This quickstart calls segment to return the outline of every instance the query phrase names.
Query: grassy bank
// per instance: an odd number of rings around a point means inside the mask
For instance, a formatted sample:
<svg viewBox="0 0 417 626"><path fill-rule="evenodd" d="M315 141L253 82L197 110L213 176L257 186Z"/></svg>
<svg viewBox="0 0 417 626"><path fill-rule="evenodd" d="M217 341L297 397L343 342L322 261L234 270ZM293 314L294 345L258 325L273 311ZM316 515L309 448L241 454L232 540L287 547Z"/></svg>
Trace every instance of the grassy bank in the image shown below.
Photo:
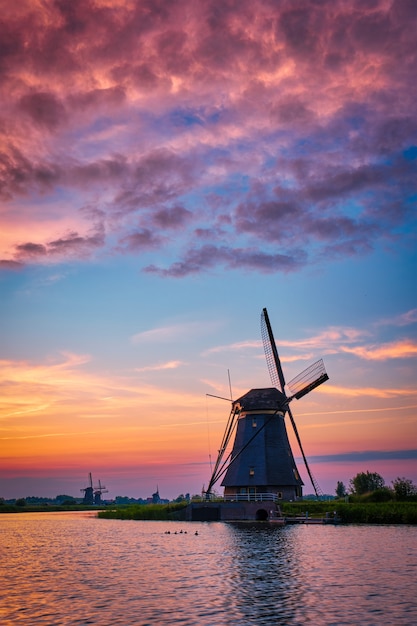
<svg viewBox="0 0 417 626"><path fill-rule="evenodd" d="M284 516L300 516L308 514L310 518L324 518L327 512L332 516L335 511L342 523L391 524L417 524L417 502L359 503L348 503L336 501L326 502L305 501L294 503L282 503L281 508ZM98 513L99 518L112 519L141 520L167 520L184 519L183 514L187 504L183 502L163 505L128 505L105 510Z"/></svg>
<svg viewBox="0 0 417 626"><path fill-rule="evenodd" d="M96 511L100 510L98 506L75 505L53 505L55 504L47 505L43 504L35 505L28 505L22 506L11 504L4 504L0 506L0 514L5 513L23 513L46 512L82 511L87 511L92 510Z"/></svg>
<svg viewBox="0 0 417 626"><path fill-rule="evenodd" d="M146 520L169 520L180 519L181 515L181 511L184 511L187 505L186 501L181 503L159 504L132 505L122 506L101 511L98 513L98 517L106 519Z"/></svg>
<svg viewBox="0 0 417 626"><path fill-rule="evenodd" d="M307 501L294 503L282 503L281 508L284 516L295 516L304 515L308 512L309 517L324 518L328 512L331 516L335 511L342 523L392 524L417 524L417 502L398 502L394 501L377 503L375 502L366 502L350 503L336 501L324 502Z"/></svg>
<svg viewBox="0 0 417 626"><path fill-rule="evenodd" d="M417 502L347 502L334 500L329 502L305 501L294 503L285 502L281 503L281 509L284 516L305 516L308 511L309 518L324 518L327 512L331 517L335 511L342 523L387 524L417 524ZM107 519L148 520L184 520L184 514L187 502L180 503L135 505L120 505L111 508L107 507L102 509L81 505L62 506L56 505L28 505L24 506L6 505L0 506L0 513L23 513L77 511L96 511L99 518Z"/></svg>

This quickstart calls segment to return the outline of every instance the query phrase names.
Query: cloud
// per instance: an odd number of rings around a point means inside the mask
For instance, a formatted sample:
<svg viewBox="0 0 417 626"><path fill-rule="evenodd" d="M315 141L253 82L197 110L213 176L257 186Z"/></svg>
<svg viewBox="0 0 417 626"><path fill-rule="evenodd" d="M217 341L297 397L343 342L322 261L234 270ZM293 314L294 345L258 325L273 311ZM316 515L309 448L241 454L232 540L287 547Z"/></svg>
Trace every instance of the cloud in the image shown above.
<svg viewBox="0 0 417 626"><path fill-rule="evenodd" d="M192 215L192 212L180 206L170 208L157 210L153 216L153 221L155 226L163 228L172 229L177 229L183 226L186 222Z"/></svg>
<svg viewBox="0 0 417 626"><path fill-rule="evenodd" d="M103 246L105 241L104 232L100 229L90 235L84 236L75 231L69 232L57 239L50 241L44 244L29 242L16 245L15 250L15 258L22 262L28 263L34 259L38 259L42 260L48 258L48 261L55 256L62 259L62 257L69 258L74 257L81 258L90 256L94 250Z"/></svg>
<svg viewBox="0 0 417 626"><path fill-rule="evenodd" d="M9 270L16 270L24 268L24 264L13 260L4 259L0 259L0 266L2 269Z"/></svg>
<svg viewBox="0 0 417 626"><path fill-rule="evenodd" d="M343 346L340 351L358 356L366 360L373 360L378 361L392 359L398 359L411 358L417 356L417 343L412 340L401 340L376 346L363 346L349 347Z"/></svg>
<svg viewBox="0 0 417 626"><path fill-rule="evenodd" d="M411 310L391 318L385 318L377 321L376 324L378 326L396 326L400 327L410 325L417 323L417 309L411 309Z"/></svg>
<svg viewBox="0 0 417 626"><path fill-rule="evenodd" d="M46 255L47 251L45 246L41 244L37 244L29 242L28 243L22 244L17 245L16 248L17 254L22 257L33 257Z"/></svg>
<svg viewBox="0 0 417 626"><path fill-rule="evenodd" d="M366 396L376 398L389 398L415 396L415 390L410 388L388 388L380 387L382 388L370 387L344 387L332 384L327 382L325 385L321 385L317 390L318 392L339 397L364 397Z"/></svg>
<svg viewBox="0 0 417 626"><path fill-rule="evenodd" d="M175 262L168 268L160 268L153 264L144 268L144 272L178 278L201 272L219 265L232 269L243 269L256 270L262 273L272 273L279 271L286 273L294 271L304 265L306 255L301 251L297 251L298 257L284 254L269 254L252 249L234 249L223 246L206 245L196 249L188 250L185 254L183 260Z"/></svg>
<svg viewBox="0 0 417 626"><path fill-rule="evenodd" d="M328 351L337 351L339 345L346 343L352 344L368 336L369 332L364 330L347 327L333 327L333 326L319 333L303 339L291 340L280 339L276 342L281 346L297 349L322 349Z"/></svg>
<svg viewBox="0 0 417 626"><path fill-rule="evenodd" d="M346 452L332 455L310 456L310 462L320 463L355 462L360 462L390 460L398 461L401 460L417 459L417 449L410 449L406 450L375 450Z"/></svg>
<svg viewBox="0 0 417 626"><path fill-rule="evenodd" d="M288 363L303 360L314 360L320 354L329 355L348 354L369 361L382 361L394 359L406 359L415 357L417 353L417 345L415 341L406 338L402 338L389 342L378 341L373 344L364 343L376 335L373 331L378 330L382 323L378 321L366 331L350 327L330 327L308 337L295 340L283 339L277 336L275 338L281 361ZM203 356L209 356L210 354L229 351L239 351L256 350L263 357L262 340L247 340L240 342L219 346L215 346L203 352ZM324 392L345 395L354 395L362 393L373 395L383 393L386 398L391 392L385 389L378 393L376 389L364 390L350 390L342 388L335 388L330 384L326 384ZM410 311L396 317L392 320L384 320L383 325L389 324L400 327L414 322L414 311ZM409 391L399 392L395 393L409 393Z"/></svg>
<svg viewBox="0 0 417 626"><path fill-rule="evenodd" d="M177 360L175 361L171 361L159 364L146 366L141 368L135 368L135 372L157 371L173 369L180 367L184 363L181 361Z"/></svg>
<svg viewBox="0 0 417 626"><path fill-rule="evenodd" d="M143 342L161 342L178 340L184 337L184 336L189 337L199 334L200 335L210 333L217 329L219 324L216 320L205 320L197 322L187 321L182 323L172 324L167 326L163 326L144 331L131 336L130 340L135 344Z"/></svg>
<svg viewBox="0 0 417 626"><path fill-rule="evenodd" d="M125 250L134 251L139 251L147 249L157 248L162 244L162 239L157 235L148 229L144 228L145 229L140 229L122 238L121 243Z"/></svg>
<svg viewBox="0 0 417 626"><path fill-rule="evenodd" d="M262 347L262 340L253 340L251 341L244 341L226 345L219 346L215 346L203 352L201 356L207 356L211 354L216 353L231 351L237 351L250 349L254 349L259 350L260 347Z"/></svg>
<svg viewBox="0 0 417 626"><path fill-rule="evenodd" d="M33 121L37 125L45 129L54 130L64 120L66 115L64 106L55 95L49 92L36 92L23 95L19 101L19 106L20 110L28 115Z"/></svg>
<svg viewBox="0 0 417 626"><path fill-rule="evenodd" d="M3 269L15 263L27 264L69 262L103 256L127 254L137 257L143 272L177 278L225 269L259 273L290 273L337 258L369 254L382 247L412 246L417 158L413 138L417 130L415 64L416 7L412 1L376 0L372 3L271 2L267 0L193 3L175 0L168 4L130 3L123 0L67 3L48 0L36 4L26 1L7 5L1 24L0 103L0 197L9 210L0 215L0 253ZM30 203L31 213L25 213L28 236L22 238L20 218L25 203ZM41 230L46 211L50 222L41 239L33 235ZM64 212L75 224L62 226ZM96 213L83 210L95 206Z"/></svg>
<svg viewBox="0 0 417 626"><path fill-rule="evenodd" d="M172 325L153 329L141 332L136 334L131 337L131 341L134 343L169 341L179 338L187 334L188 329L187 325L177 324L179 325Z"/></svg>

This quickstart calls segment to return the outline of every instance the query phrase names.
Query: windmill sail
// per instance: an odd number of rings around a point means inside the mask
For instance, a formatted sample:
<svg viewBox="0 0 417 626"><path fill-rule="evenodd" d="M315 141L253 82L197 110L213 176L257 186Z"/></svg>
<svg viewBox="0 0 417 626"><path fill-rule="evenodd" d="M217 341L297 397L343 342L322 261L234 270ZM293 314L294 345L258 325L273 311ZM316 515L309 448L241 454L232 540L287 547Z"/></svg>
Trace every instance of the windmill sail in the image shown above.
<svg viewBox="0 0 417 626"><path fill-rule="evenodd" d="M286 398L287 403L286 407L304 462L307 472L311 480L317 498L319 498L322 492L310 469L301 441L295 421L289 406L289 402L294 398L299 399L327 380L328 378L322 359L310 366L291 381L287 386L291 394L288 398L285 391L285 381L272 330L266 308L264 308L262 313L261 322L261 329L263 340L264 348L272 383L278 378L280 386ZM276 374L274 371L274 364L276 368Z"/></svg>
<svg viewBox="0 0 417 626"><path fill-rule="evenodd" d="M264 350L272 384L284 393L285 381L272 330L266 308L264 308L262 313L261 322L261 331L263 342Z"/></svg>
<svg viewBox="0 0 417 626"><path fill-rule="evenodd" d="M329 378L326 372L323 361L324 360L320 359L314 363L289 382L287 383L287 387L291 395L291 399L294 398L299 399L323 383Z"/></svg>

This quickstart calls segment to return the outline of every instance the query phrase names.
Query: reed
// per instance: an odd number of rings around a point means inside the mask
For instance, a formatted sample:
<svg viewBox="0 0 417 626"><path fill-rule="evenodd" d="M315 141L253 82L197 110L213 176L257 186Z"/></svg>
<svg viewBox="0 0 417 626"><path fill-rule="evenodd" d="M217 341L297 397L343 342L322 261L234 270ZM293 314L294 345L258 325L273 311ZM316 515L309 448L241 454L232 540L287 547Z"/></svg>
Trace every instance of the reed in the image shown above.
<svg viewBox="0 0 417 626"><path fill-rule="evenodd" d="M144 520L163 520L163 521L176 519L181 510L185 509L187 505L187 502L181 502L179 503L132 505L124 507L118 507L101 511L98 512L98 517L106 519Z"/></svg>

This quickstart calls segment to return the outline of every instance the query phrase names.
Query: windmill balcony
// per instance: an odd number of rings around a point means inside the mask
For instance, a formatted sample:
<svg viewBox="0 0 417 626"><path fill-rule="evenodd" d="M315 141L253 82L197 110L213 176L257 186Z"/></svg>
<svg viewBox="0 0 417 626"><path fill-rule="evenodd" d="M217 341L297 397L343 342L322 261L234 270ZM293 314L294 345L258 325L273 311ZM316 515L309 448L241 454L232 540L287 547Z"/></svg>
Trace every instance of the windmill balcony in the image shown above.
<svg viewBox="0 0 417 626"><path fill-rule="evenodd" d="M277 493L249 493L241 494L243 493L230 494L224 495L223 499L224 501L233 502L279 502L283 498L279 498Z"/></svg>

